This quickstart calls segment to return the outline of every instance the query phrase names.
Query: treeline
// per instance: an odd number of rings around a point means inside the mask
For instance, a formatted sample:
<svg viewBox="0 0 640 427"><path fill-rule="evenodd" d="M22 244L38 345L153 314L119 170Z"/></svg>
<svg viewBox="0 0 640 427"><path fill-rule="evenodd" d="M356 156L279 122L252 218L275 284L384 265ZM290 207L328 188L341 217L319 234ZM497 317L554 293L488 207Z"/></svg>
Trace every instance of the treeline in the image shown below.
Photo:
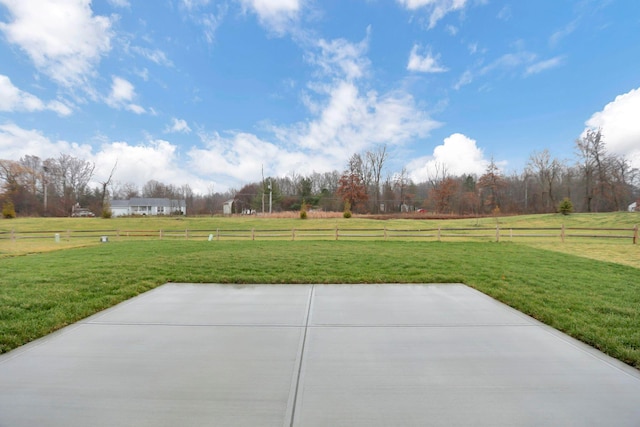
<svg viewBox="0 0 640 427"><path fill-rule="evenodd" d="M576 156L573 162L553 159L548 150L531 153L525 171L505 175L492 159L482 175L451 176L445 165L434 165L426 182L413 182L406 169L391 174L387 169L388 153L386 145L379 146L374 150L352 155L344 171L303 174L294 173L281 177L267 177L236 190L220 193L212 190L205 194L194 193L188 184L177 186L150 180L141 188L132 183L121 183L112 181L114 169L107 180L94 187L89 187L95 167L92 163L66 154L44 160L28 155L17 161L0 160L0 201L4 208L9 204L19 216L69 216L75 204L88 208L97 215L108 209L110 200L137 197L169 198L185 200L189 214L210 215L222 213L225 201L234 200L234 213L273 212L305 209L319 209L327 211L342 211L346 207L357 213L390 213L423 210L436 213L461 215L503 213L538 213L555 212L564 199L570 199L576 212L601 212L623 210L640 197L639 172L623 157L608 153L601 131L589 131L575 142Z"/></svg>

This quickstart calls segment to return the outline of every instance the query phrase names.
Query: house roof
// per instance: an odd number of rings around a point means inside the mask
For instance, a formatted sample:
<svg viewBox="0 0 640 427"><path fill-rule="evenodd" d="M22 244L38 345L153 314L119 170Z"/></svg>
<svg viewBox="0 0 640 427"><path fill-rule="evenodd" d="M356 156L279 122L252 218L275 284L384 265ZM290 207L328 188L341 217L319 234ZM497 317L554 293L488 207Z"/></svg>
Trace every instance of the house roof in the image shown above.
<svg viewBox="0 0 640 427"><path fill-rule="evenodd" d="M132 198L128 200L111 200L111 207L121 208L125 208L131 206L154 206L177 207L182 207L186 204L184 200L171 200L167 198Z"/></svg>

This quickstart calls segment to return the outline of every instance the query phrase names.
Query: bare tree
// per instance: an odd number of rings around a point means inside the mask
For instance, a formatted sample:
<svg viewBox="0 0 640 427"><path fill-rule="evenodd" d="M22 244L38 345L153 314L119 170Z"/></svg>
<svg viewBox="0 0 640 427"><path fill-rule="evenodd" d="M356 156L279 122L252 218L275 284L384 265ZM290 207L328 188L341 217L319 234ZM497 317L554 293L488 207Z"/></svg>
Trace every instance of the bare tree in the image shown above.
<svg viewBox="0 0 640 427"><path fill-rule="evenodd" d="M49 171L48 175L51 179L51 183L59 200L59 207L61 212L65 215L70 214L73 205L79 202L80 198L88 191L88 184L92 177L95 167L93 163L62 153L58 158L45 160L45 166Z"/></svg>
<svg viewBox="0 0 640 427"><path fill-rule="evenodd" d="M535 177L541 190L541 199L547 211L551 211L555 209L556 201L555 192L556 184L558 184L562 173L563 166L561 162L556 159L552 159L549 151L546 149L541 152L534 151L530 156L526 169L526 175Z"/></svg>
<svg viewBox="0 0 640 427"><path fill-rule="evenodd" d="M488 165L485 173L478 179L478 186L482 192L481 195L481 200L485 207L491 212L501 209L500 207L502 202L502 191L505 187L505 182L500 171L493 158L492 158L489 165Z"/></svg>
<svg viewBox="0 0 640 427"><path fill-rule="evenodd" d="M398 173L394 176L393 183L394 188L399 196L399 203L400 201L399 210L401 211L407 207L410 199L410 195L408 191L409 187L412 183L407 170L404 166L400 173Z"/></svg>
<svg viewBox="0 0 640 427"><path fill-rule="evenodd" d="M121 183L123 182L116 182L111 184L111 198L118 200L126 200L140 196L139 190L136 184L131 182Z"/></svg>
<svg viewBox="0 0 640 427"><path fill-rule="evenodd" d="M592 212L597 189L603 194L606 180L606 176L604 160L606 156L605 145L600 129L596 131L590 129L586 131L585 135L576 141L576 145L579 163L580 168L584 182L586 212Z"/></svg>
<svg viewBox="0 0 640 427"><path fill-rule="evenodd" d="M380 188L382 172L384 166L387 159L388 154L386 145L380 145L373 151L367 151L366 156L372 180L371 184L373 191L374 212L378 214L380 207L380 194L381 188Z"/></svg>
<svg viewBox="0 0 640 427"><path fill-rule="evenodd" d="M108 202L105 201L108 195L107 188L111 184L112 178L117 166L117 159L113 167L107 180L102 182L100 182L101 186L101 203L102 215L103 217L110 216L110 211Z"/></svg>

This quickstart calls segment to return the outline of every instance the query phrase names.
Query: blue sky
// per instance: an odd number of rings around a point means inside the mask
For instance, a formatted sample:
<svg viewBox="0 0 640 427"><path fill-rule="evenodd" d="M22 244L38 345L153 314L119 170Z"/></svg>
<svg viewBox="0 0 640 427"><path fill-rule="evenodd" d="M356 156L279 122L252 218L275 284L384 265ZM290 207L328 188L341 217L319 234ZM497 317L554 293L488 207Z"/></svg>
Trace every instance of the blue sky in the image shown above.
<svg viewBox="0 0 640 427"><path fill-rule="evenodd" d="M196 192L225 191L260 179L262 175L282 176L344 169L350 156L386 144L389 154L386 173L392 174L405 168L415 181L424 181L442 165L452 174L482 173L492 157L506 174L522 172L531 153L548 149L554 157L574 162L574 142L588 127L602 128L609 152L626 156L635 167L640 167L640 2L633 0L99 0L0 0L0 158L16 160L27 154L53 158L64 152L96 163L96 182L106 178L117 160L115 181L140 185L151 179L176 185L189 184Z"/></svg>

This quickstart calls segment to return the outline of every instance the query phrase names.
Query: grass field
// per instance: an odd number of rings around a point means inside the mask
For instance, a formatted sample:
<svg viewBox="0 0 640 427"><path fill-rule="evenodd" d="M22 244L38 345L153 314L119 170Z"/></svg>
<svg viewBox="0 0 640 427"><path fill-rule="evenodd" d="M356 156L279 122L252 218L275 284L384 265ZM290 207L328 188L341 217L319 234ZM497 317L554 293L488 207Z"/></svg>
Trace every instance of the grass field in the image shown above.
<svg viewBox="0 0 640 427"><path fill-rule="evenodd" d="M263 283L465 283L585 342L635 367L640 369L640 245L614 240L562 243L540 239L529 239L521 242L360 240L340 241L221 241L165 239L113 241L102 245L94 239L88 243L54 243L50 240L17 250L22 243L1 240L0 277L0 352L5 352L96 312L166 282ZM0 231L18 227L45 230L66 230L72 227L104 227L168 229L174 222L188 228L235 227L295 228L343 225L343 219L304 220L254 218L124 219L120 222L91 219L27 219L16 221L0 221ZM601 215L542 216L472 219L453 222L456 226L472 226L476 223L499 221L502 227L550 227L564 223L568 226L631 227L640 219L637 215L621 213ZM348 223L350 227L379 227L381 222L356 218ZM397 219L383 222L387 227L415 227L415 222Z"/></svg>

